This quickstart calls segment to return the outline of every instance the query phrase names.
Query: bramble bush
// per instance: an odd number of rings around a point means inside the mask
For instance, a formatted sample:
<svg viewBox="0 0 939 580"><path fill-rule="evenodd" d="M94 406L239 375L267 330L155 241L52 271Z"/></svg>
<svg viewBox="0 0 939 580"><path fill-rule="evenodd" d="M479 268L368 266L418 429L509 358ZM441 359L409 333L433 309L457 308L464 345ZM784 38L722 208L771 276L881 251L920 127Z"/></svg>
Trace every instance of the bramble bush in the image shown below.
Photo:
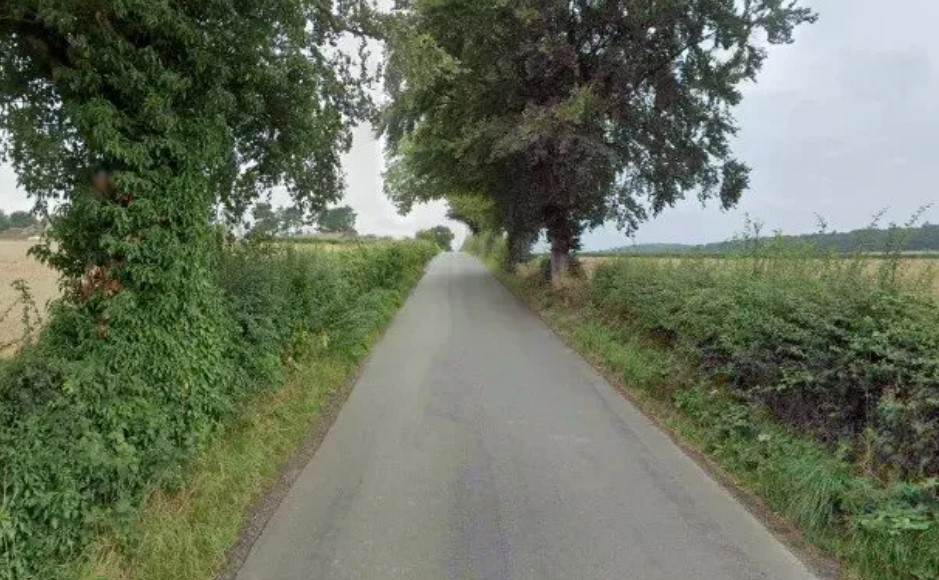
<svg viewBox="0 0 939 580"><path fill-rule="evenodd" d="M763 260L745 257L714 260L627 259L615 261L598 269L590 288L591 301L606 311L630 318L651 334L691 351L700 365L743 401L761 404L780 421L833 447L848 443L868 470L884 478L922 478L939 473L939 306L933 298L904 290L901 285L884 285L868 273L840 261L780 256Z"/></svg>
<svg viewBox="0 0 939 580"><path fill-rule="evenodd" d="M200 292L205 301L179 300L176 308L148 309L149 318L112 324L106 334L80 334L87 326L81 310L62 302L54 305L49 322L37 339L0 371L0 579L55 578L65 574L63 564L97 534L107 531L118 539L136 514L149 489L178 485L183 464L234 417L248 396L263 389L279 388L286 363L302 349L328 349L354 356L420 275L436 249L430 243L408 242L358 247L340 252L295 251L288 248L241 246L219 252L214 262L215 280ZM141 299L129 290L116 298L129 301Z"/></svg>

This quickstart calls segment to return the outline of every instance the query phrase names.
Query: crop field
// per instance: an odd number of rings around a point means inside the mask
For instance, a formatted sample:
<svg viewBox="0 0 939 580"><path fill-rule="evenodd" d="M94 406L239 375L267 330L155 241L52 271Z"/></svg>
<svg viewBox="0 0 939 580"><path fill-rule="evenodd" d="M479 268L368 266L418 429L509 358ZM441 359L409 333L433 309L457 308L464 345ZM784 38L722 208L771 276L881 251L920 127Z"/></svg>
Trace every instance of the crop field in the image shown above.
<svg viewBox="0 0 939 580"><path fill-rule="evenodd" d="M57 274L27 255L28 250L35 242L24 240L0 240L0 345L6 344L19 338L23 330L21 319L22 311L19 293L11 286L14 281L20 279L25 281L40 312L44 312L46 303L58 295ZM0 350L0 356L9 356L11 349Z"/></svg>
<svg viewBox="0 0 939 580"><path fill-rule="evenodd" d="M899 259L897 271L899 277L921 287L933 295L939 297L939 260L934 257L919 256ZM659 256L586 256L579 259L585 271L590 277L605 263L626 260L640 262L655 262L665 264L670 263L679 265L685 262L696 265L709 264L726 267L734 258L713 257ZM876 277L885 263L884 259L871 257L865 261L864 270L872 277ZM819 260L814 263L821 269L823 266ZM812 261L807 264L803 263L801 267L811 267ZM844 258L845 264L855 258Z"/></svg>

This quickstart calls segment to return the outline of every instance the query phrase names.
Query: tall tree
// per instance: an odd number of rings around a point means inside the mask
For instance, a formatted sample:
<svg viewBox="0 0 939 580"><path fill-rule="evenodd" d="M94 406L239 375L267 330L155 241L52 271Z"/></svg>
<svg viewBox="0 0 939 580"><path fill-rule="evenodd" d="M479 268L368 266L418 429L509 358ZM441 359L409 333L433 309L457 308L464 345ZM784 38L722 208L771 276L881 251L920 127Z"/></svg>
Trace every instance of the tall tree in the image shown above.
<svg viewBox="0 0 939 580"><path fill-rule="evenodd" d="M57 469L58 454L13 458L0 443L4 491L0 578L52 578L90 530L104 530L113 515L97 510L99 505L132 506L139 500L144 479L161 480L163 472L205 442L253 379L231 362L239 354L231 308L216 281L219 233L212 221L221 208L238 218L267 190L280 185L308 215L341 198L341 152L350 145L350 125L371 113L357 57L336 49L343 37L371 32L369 0L0 0L0 154L15 167L20 184L43 210L52 209L47 239L37 254L62 272L67 302L54 309L31 363L37 366L3 393L3 435L27 433L73 443L68 451L87 455L87 470ZM65 498L64 509L48 510L30 497ZM36 408L68 419L57 423L31 421ZM15 497L16 512L7 511L7 497ZM23 541L56 536L67 541ZM75 478L62 494L62 479ZM22 468L5 470L14 459Z"/></svg>
<svg viewBox="0 0 939 580"><path fill-rule="evenodd" d="M355 234L356 213L350 206L346 205L327 209L321 212L317 219L317 226L320 231L324 233L336 233Z"/></svg>
<svg viewBox="0 0 939 580"><path fill-rule="evenodd" d="M285 185L296 205L311 213L340 198L342 182L339 153L350 144L349 124L367 114L367 97L353 57L333 48L343 35L371 31L369 1L263 0L200 2L172 0L162 2L20 0L0 3L0 129L11 137L3 143L22 185L41 207L57 199L49 233L51 242L39 253L76 285L95 271L95 287L161 293L203 265L211 237L210 216L217 203L239 216L261 193L276 185Z"/></svg>
<svg viewBox="0 0 939 580"><path fill-rule="evenodd" d="M400 187L392 192L416 199L444 198L460 192L480 192L495 199L511 242L525 246L544 228L551 244L553 274L564 274L582 230L612 218L627 231L694 191L701 200L716 196L724 207L735 205L748 182L748 169L731 155L729 140L737 130L731 109L741 101L740 84L755 78L766 57L765 44L790 43L795 26L815 18L794 0L692 0L414 0L400 8L391 41L386 86L392 101L385 111L383 129L388 138L393 171L409 174L392 182L418 184L407 194Z"/></svg>
<svg viewBox="0 0 939 580"><path fill-rule="evenodd" d="M251 236L268 237L276 235L280 231L280 226L277 214L275 210L271 204L267 202L258 202L252 209L253 224L251 230Z"/></svg>
<svg viewBox="0 0 939 580"><path fill-rule="evenodd" d="M279 207L276 213L276 217L279 228L279 232L283 235L299 235L302 231L303 227L307 222L302 210L294 206Z"/></svg>
<svg viewBox="0 0 939 580"><path fill-rule="evenodd" d="M448 228L442 225L438 225L430 228L417 231L415 238L419 240L426 240L434 243L446 252L452 251L452 243L455 237L454 233Z"/></svg>

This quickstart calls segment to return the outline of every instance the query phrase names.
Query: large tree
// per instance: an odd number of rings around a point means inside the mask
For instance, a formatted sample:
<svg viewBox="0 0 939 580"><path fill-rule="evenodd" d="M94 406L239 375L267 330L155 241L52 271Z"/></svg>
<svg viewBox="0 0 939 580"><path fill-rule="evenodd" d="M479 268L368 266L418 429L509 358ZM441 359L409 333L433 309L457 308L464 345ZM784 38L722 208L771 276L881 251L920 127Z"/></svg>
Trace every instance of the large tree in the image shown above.
<svg viewBox="0 0 939 580"><path fill-rule="evenodd" d="M276 235L280 231L280 227L277 212L271 204L267 202L259 202L252 208L251 213L253 219L253 223L250 232L251 235L261 238L269 238Z"/></svg>
<svg viewBox="0 0 939 580"><path fill-rule="evenodd" d="M454 234L448 227L441 225L430 228L417 231L415 238L419 240L425 240L434 243L443 250L448 252L452 250L452 243L455 237Z"/></svg>
<svg viewBox="0 0 939 580"><path fill-rule="evenodd" d="M279 208L276 212L276 216L279 228L280 234L287 236L296 236L302 234L303 228L309 222L301 209L295 206L286 206Z"/></svg>
<svg viewBox="0 0 939 580"><path fill-rule="evenodd" d="M56 201L49 236L51 242L39 253L78 287L85 280L84 300L104 289L162 293L182 278L190 278L204 263L211 234L210 219L217 205L238 218L262 192L281 184L290 192L295 205L310 213L341 197L340 153L350 144L349 124L365 116L367 101L355 59L333 47L344 34L368 32L371 12L367 1L269 0L161 1L83 0L0 2L0 128L10 139L3 139L4 153L16 170L21 184L43 210Z"/></svg>
<svg viewBox="0 0 939 580"><path fill-rule="evenodd" d="M13 165L21 185L51 219L40 256L63 273L67 298L53 307L41 339L24 355L3 388L0 417L3 435L63 442L53 453L11 455L14 448L0 444L4 496L0 528L0 578L57 578L89 532L106 532L112 517L126 518L149 484L157 484L216 431L238 399L275 375L240 368L242 333L251 316L240 318L217 282L217 260L223 237L214 221L223 211L237 218L271 187L282 186L308 215L341 198L340 154L350 143L350 125L370 112L355 58L335 48L344 35L370 32L368 0L0 0L0 155ZM72 454L83 459L67 465Z"/></svg>
<svg viewBox="0 0 939 580"><path fill-rule="evenodd" d="M319 230L324 233L334 233L355 234L356 213L350 206L346 205L326 209L319 214L317 220L317 226Z"/></svg>
<svg viewBox="0 0 939 580"><path fill-rule="evenodd" d="M611 218L627 231L693 192L702 200L715 196L725 208L735 204L748 183L748 168L732 156L729 141L737 129L731 110L741 101L740 84L754 80L766 56L765 44L790 43L794 27L815 17L792 0L415 0L401 5L391 41L386 86L392 101L385 111L383 129L388 138L392 162L391 194L397 202L448 197L469 192L493 198L511 244L528 245L543 228L552 246L552 273L563 274L582 231Z"/></svg>

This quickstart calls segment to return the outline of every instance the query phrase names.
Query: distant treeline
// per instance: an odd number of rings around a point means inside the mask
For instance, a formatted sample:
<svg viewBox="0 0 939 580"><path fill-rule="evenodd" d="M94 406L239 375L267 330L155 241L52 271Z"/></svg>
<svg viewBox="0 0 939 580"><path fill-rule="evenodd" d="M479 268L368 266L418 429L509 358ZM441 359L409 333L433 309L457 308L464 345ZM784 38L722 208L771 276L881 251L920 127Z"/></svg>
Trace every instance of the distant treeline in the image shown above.
<svg viewBox="0 0 939 580"><path fill-rule="evenodd" d="M17 211L7 214L2 210L0 210L0 233L13 228L28 228L37 225L38 221L33 215L25 211Z"/></svg>
<svg viewBox="0 0 939 580"><path fill-rule="evenodd" d="M918 227L893 227L885 229L867 228L843 232L818 233L812 234L736 239L722 242L699 245L656 243L620 247L610 251L634 254L668 254L692 252L710 254L723 254L751 250L755 245L778 241L783 243L811 245L820 250L840 253L865 252L907 252L916 253L939 252L939 225L926 224Z"/></svg>

